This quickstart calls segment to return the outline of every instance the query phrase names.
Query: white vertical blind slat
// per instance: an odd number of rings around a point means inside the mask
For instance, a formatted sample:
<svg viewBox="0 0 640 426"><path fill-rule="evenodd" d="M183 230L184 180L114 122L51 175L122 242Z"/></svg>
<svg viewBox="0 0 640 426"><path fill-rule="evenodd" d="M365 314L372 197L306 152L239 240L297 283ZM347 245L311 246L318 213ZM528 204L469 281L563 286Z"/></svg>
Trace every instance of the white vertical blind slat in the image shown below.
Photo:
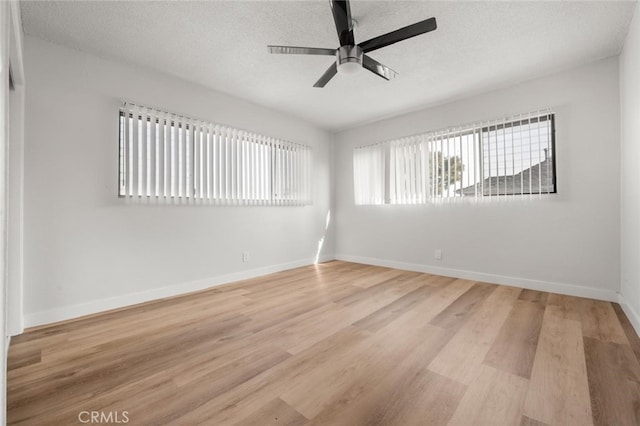
<svg viewBox="0 0 640 426"><path fill-rule="evenodd" d="M221 199L223 203L228 204L230 200L230 191L229 187L230 183L230 172L229 149L230 145L228 129L224 126L221 130L221 171L222 194Z"/></svg>
<svg viewBox="0 0 640 426"><path fill-rule="evenodd" d="M169 187L168 196L173 197L177 196L177 177L178 163L177 159L178 153L178 130L174 120L174 116L170 115L168 118L169 122L169 138L168 143L169 147L168 151L169 157L168 166L168 183Z"/></svg>
<svg viewBox="0 0 640 426"><path fill-rule="evenodd" d="M510 133L511 155L511 162L513 169L513 175L514 177L512 183L512 187L511 194L516 194L516 178L515 178L517 175L515 157L515 148L513 134L513 125L511 125L510 128Z"/></svg>
<svg viewBox="0 0 640 426"><path fill-rule="evenodd" d="M464 179L464 173L465 173L463 161L464 157L463 152L464 151L463 144L463 133L460 131L456 137L457 141L456 150L456 156L461 160L456 162L456 172L454 181L454 185L456 189L454 189L454 194L456 194L458 182L457 180L458 174L458 165L460 168L460 189L459 187L460 192L459 196L462 196L462 192Z"/></svg>
<svg viewBox="0 0 640 426"><path fill-rule="evenodd" d="M141 108L141 115L139 125L140 125L139 148L139 189L138 196L148 196L147 178L148 160L147 154L148 150L148 129L149 125L148 121L149 117L146 108Z"/></svg>
<svg viewBox="0 0 640 426"><path fill-rule="evenodd" d="M254 149L255 145L253 132L248 135L248 146L247 144L248 152L248 196L248 204L253 205L255 202L254 190L255 188L255 176L254 169L255 165L254 158Z"/></svg>
<svg viewBox="0 0 640 426"><path fill-rule="evenodd" d="M474 125L473 133L474 137L474 149L476 161L475 164L476 174L476 187L475 195L476 200L479 196L484 196L484 164L482 146L482 135L481 130L476 129ZM479 181L479 186L477 183Z"/></svg>
<svg viewBox="0 0 640 426"><path fill-rule="evenodd" d="M297 184L299 177L297 166L297 162L296 160L298 156L298 147L292 144L291 159L292 159L291 164L292 168L291 172L292 176L292 195L291 199L293 205L300 204L295 200L298 200L298 189Z"/></svg>
<svg viewBox="0 0 640 426"><path fill-rule="evenodd" d="M395 143L391 143L389 150L390 160L389 164L390 172L389 176L390 182L390 197L391 203L399 203L398 184L399 173L398 169L397 154L397 148Z"/></svg>
<svg viewBox="0 0 640 426"><path fill-rule="evenodd" d="M122 196L126 194L126 186L124 178L125 175L124 172L126 165L126 155L124 155L126 148L126 138L124 137L125 129L125 119L123 114L121 110L119 117L119 142L118 155L119 153L118 162L119 160L118 169L118 196Z"/></svg>
<svg viewBox="0 0 640 426"><path fill-rule="evenodd" d="M180 124L177 127L177 149L178 153L177 164L178 173L177 180L177 197L183 197L183 191L185 171L185 158L184 147L185 143L184 138L184 126Z"/></svg>
<svg viewBox="0 0 640 426"><path fill-rule="evenodd" d="M361 165L362 161L363 149L357 149L355 153L354 160L354 170L356 171L357 177L356 181L354 182L355 186L356 204L364 204L363 194L364 190L362 185L362 181L364 176L364 172Z"/></svg>
<svg viewBox="0 0 640 426"><path fill-rule="evenodd" d="M248 157L247 142L248 134L245 132L242 139L242 159L241 163L242 167L242 195L241 200L248 200L248 185L249 181L248 177L249 167L247 167L249 164Z"/></svg>
<svg viewBox="0 0 640 426"><path fill-rule="evenodd" d="M235 204L236 198L236 187L237 183L236 168L236 143L237 131L233 128L229 133L229 143L228 147L229 151L229 171L228 175L230 184L229 185L229 198L230 204Z"/></svg>
<svg viewBox="0 0 640 426"><path fill-rule="evenodd" d="M156 182L155 194L158 198L163 195L164 175L164 146L165 134L164 115L161 111L157 116L156 142L155 175L155 184Z"/></svg>
<svg viewBox="0 0 640 426"><path fill-rule="evenodd" d="M211 133L212 127L209 123L206 128L206 177L205 175L206 183L206 199L210 202L212 198L212 175L211 171L212 167L212 131Z"/></svg>
<svg viewBox="0 0 640 426"><path fill-rule="evenodd" d="M265 159L269 166L270 188L265 188L265 192L270 198L271 203L277 204L277 200L274 195L277 193L277 186L276 165L277 153L275 152L276 148L273 143L273 139L266 137L266 144L267 148L265 151Z"/></svg>
<svg viewBox="0 0 640 426"><path fill-rule="evenodd" d="M430 184L431 198L437 198L437 181L436 172L438 168L437 165L437 136L430 136L429 139L430 166L431 167L430 174L431 181Z"/></svg>
<svg viewBox="0 0 640 426"><path fill-rule="evenodd" d="M190 199L193 197L195 189L195 166L196 144L195 146L196 139L195 122L190 121L188 124L186 130L186 173L184 193L185 193L185 198Z"/></svg>
<svg viewBox="0 0 640 426"><path fill-rule="evenodd" d="M198 196L200 191L200 183L199 179L200 173L200 155L199 136L200 130L198 121L194 121L191 126L192 142L193 151L192 152L192 162L193 167L192 172L193 177L191 178L192 186L190 193L194 196Z"/></svg>
<svg viewBox="0 0 640 426"><path fill-rule="evenodd" d="M267 169L265 163L265 157L264 153L265 149L265 142L264 138L261 134L259 137L259 148L258 152L259 172L262 179L259 183L258 191L260 203L261 205L265 203L265 187L268 183L270 186L270 177Z"/></svg>
<svg viewBox="0 0 640 426"><path fill-rule="evenodd" d="M146 168L147 175L146 179L147 187L146 196L150 197L155 195L155 173L156 149L155 151L156 143L156 119L155 112L150 109L148 116L148 132L147 155L147 170Z"/></svg>
<svg viewBox="0 0 640 426"><path fill-rule="evenodd" d="M490 128L489 135L490 139L493 134L494 146L495 160L493 165L493 169L495 174L495 182L496 188L495 195L499 197L500 193L499 170L499 162L498 141L497 136L498 132L497 128L498 122L495 120L494 129ZM491 180L489 188L490 188L490 196L495 194L492 194L493 190L493 177L491 173ZM492 157L490 153L490 158Z"/></svg>
<svg viewBox="0 0 640 426"><path fill-rule="evenodd" d="M552 130L552 117L550 113L546 113L547 125L547 136L546 140L547 156L548 160L546 165L547 167L547 193L550 193L554 184L551 172L552 172L552 166L551 168L552 161L556 161L551 157L552 151L551 142L552 138L551 134Z"/></svg>
<svg viewBox="0 0 640 426"><path fill-rule="evenodd" d="M139 196L140 169L139 160L140 151L139 146L139 138L140 134L139 127L139 119L140 115L139 108L135 108L133 112L132 128L133 134L132 165L133 163L132 174L132 181L131 188L133 192L132 195Z"/></svg>
<svg viewBox="0 0 640 426"><path fill-rule="evenodd" d="M538 112L537 131L536 130L537 142L537 148L539 153L543 152L541 140L540 136L542 131L541 124L541 112ZM542 161L538 162L538 194L542 194ZM545 160L544 157L541 157L541 160Z"/></svg>
<svg viewBox="0 0 640 426"><path fill-rule="evenodd" d="M311 204L312 202L313 186L313 182L312 178L313 174L313 166L312 149L306 150L307 164L307 168L308 172L306 174L306 179L308 183L307 188L308 199L308 203Z"/></svg>
<svg viewBox="0 0 640 426"><path fill-rule="evenodd" d="M242 172L241 168L242 156L242 137L243 132L237 130L236 134L234 150L235 152L235 175L236 179L235 192L235 198L234 203L239 204L242 198Z"/></svg>
<svg viewBox="0 0 640 426"><path fill-rule="evenodd" d="M206 155L205 129L203 123L199 123L198 130L198 145L199 151L198 155L199 171L198 169L199 201L205 198L206 183L205 179L206 175L205 165Z"/></svg>
<svg viewBox="0 0 640 426"><path fill-rule="evenodd" d="M233 204L237 204L240 197L241 188L240 175L240 167L239 167L241 151L240 148L240 131L233 131L233 143L232 147L233 161L232 165L233 179Z"/></svg>
<svg viewBox="0 0 640 426"><path fill-rule="evenodd" d="M216 142L216 199L218 203L222 203L224 194L223 186L224 178L224 137L221 126L215 126Z"/></svg>
<svg viewBox="0 0 640 426"><path fill-rule="evenodd" d="M283 189L282 187L283 202L284 206L289 204L288 190L289 176L289 168L288 147L288 143L284 142L282 146L282 152L283 162L282 166L283 180Z"/></svg>
<svg viewBox="0 0 640 426"><path fill-rule="evenodd" d="M439 146L440 155L439 159L441 164L440 166L439 175L440 184L441 188L440 197L443 198L445 193L445 143L443 135L441 135L440 140L440 148Z"/></svg>
<svg viewBox="0 0 640 426"><path fill-rule="evenodd" d="M529 179L529 194L533 193L532 192L532 178L533 162L532 164L533 158L533 153L531 143L529 143L529 167L528 171ZM531 115L529 112L527 119L527 124L528 122L527 128L529 140L531 140Z"/></svg>
<svg viewBox="0 0 640 426"><path fill-rule="evenodd" d="M277 158L276 168L275 168L277 176L277 192L276 190L277 198L277 205L284 205L284 198L285 172L284 149L281 141L274 140L273 142L275 147Z"/></svg>
<svg viewBox="0 0 640 426"><path fill-rule="evenodd" d="M501 191L498 193L502 196L508 196L507 177L509 169L506 159L506 142L504 138L505 127L505 123L501 122L499 126L496 127L496 135L498 142L499 150L499 157L497 158L498 164L498 180L500 184Z"/></svg>
<svg viewBox="0 0 640 426"><path fill-rule="evenodd" d="M452 155L453 157L453 182L450 182L454 189L450 188L450 192L453 190L455 195L455 189L456 181L458 174L458 160L457 162L458 151L459 135L454 134L452 139L453 151Z"/></svg>
<svg viewBox="0 0 640 426"><path fill-rule="evenodd" d="M134 153L134 140L133 135L135 127L134 124L134 117L133 113L130 108L126 108L126 120L127 124L126 133L127 142L126 147L127 161L126 159L127 175L127 189L126 194L131 197L133 196L133 176L135 171L134 158L133 151Z"/></svg>
<svg viewBox="0 0 640 426"><path fill-rule="evenodd" d="M288 159L288 168L287 166L288 180L287 178L288 184L287 193L288 205L294 205L294 174L293 151L294 147L290 142L289 144L287 153Z"/></svg>

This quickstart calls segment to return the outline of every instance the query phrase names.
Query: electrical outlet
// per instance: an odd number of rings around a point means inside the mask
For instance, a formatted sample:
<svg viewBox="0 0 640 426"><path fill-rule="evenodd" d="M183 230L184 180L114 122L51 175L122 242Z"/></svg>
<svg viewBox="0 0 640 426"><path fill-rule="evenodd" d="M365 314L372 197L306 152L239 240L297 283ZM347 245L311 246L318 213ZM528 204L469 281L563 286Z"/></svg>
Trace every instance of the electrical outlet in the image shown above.
<svg viewBox="0 0 640 426"><path fill-rule="evenodd" d="M434 253L434 258L437 260L442 260L442 250L440 249L436 249Z"/></svg>
<svg viewBox="0 0 640 426"><path fill-rule="evenodd" d="M249 262L249 252L246 251L242 253L242 261L245 262Z"/></svg>

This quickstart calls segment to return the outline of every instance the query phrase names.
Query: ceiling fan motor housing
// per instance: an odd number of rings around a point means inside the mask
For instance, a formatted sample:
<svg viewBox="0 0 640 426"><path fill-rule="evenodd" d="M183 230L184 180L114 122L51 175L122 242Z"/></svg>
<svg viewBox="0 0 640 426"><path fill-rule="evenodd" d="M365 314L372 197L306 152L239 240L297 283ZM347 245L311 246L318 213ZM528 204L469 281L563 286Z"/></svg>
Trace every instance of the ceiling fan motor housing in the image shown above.
<svg viewBox="0 0 640 426"><path fill-rule="evenodd" d="M345 45L336 50L338 72L342 74L352 74L357 72L361 69L363 57L364 54L361 48L357 45Z"/></svg>

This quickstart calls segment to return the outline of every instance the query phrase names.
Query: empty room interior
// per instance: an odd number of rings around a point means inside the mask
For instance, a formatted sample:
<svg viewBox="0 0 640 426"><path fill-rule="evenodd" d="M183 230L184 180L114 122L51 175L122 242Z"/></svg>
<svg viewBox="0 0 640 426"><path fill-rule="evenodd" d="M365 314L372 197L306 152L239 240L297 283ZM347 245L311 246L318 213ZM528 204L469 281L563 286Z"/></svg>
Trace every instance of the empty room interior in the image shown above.
<svg viewBox="0 0 640 426"><path fill-rule="evenodd" d="M0 247L2 378L0 425L130 424L135 425L640 425L640 10L635 1L186 1L46 1L0 0Z"/></svg>

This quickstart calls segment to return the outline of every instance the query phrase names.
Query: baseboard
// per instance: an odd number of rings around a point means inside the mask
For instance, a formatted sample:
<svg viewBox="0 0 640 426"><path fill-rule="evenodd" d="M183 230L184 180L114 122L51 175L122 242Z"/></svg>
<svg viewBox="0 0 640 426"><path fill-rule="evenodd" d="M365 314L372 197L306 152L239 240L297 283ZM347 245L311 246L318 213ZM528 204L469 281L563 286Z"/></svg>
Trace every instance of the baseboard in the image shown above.
<svg viewBox="0 0 640 426"><path fill-rule="evenodd" d="M2 370L0 373L0 387L1 385L0 394L0 425L5 425L6 417L6 411L7 381L7 376L8 354L9 349L11 340L11 336L6 336L5 343L5 356Z"/></svg>
<svg viewBox="0 0 640 426"><path fill-rule="evenodd" d="M626 301L622 294L619 294L618 302L632 325L637 334L640 336L640 316L636 310L629 304Z"/></svg>
<svg viewBox="0 0 640 426"><path fill-rule="evenodd" d="M535 280L518 277L513 277L472 271L447 268L389 260L356 256L337 254L334 259L351 262L360 263L391 268L432 274L497 284L503 285L507 285L548 292L594 299L617 302L618 300L618 293L614 291L606 290L571 284Z"/></svg>
<svg viewBox="0 0 640 426"><path fill-rule="evenodd" d="M310 259L296 261L248 270L233 273L210 278L177 284L141 292L92 301L80 304L70 305L44 311L26 314L24 318L24 327L33 327L71 319L159 299L186 294L191 292L203 290L221 285L300 267L311 265L315 262ZM319 263L335 259L334 255L324 255L319 258Z"/></svg>
<svg viewBox="0 0 640 426"><path fill-rule="evenodd" d="M15 321L15 323L12 322L14 321L8 321L9 323L7 327L7 332L9 336L16 336L23 333L24 331L24 316L21 316L19 320Z"/></svg>

